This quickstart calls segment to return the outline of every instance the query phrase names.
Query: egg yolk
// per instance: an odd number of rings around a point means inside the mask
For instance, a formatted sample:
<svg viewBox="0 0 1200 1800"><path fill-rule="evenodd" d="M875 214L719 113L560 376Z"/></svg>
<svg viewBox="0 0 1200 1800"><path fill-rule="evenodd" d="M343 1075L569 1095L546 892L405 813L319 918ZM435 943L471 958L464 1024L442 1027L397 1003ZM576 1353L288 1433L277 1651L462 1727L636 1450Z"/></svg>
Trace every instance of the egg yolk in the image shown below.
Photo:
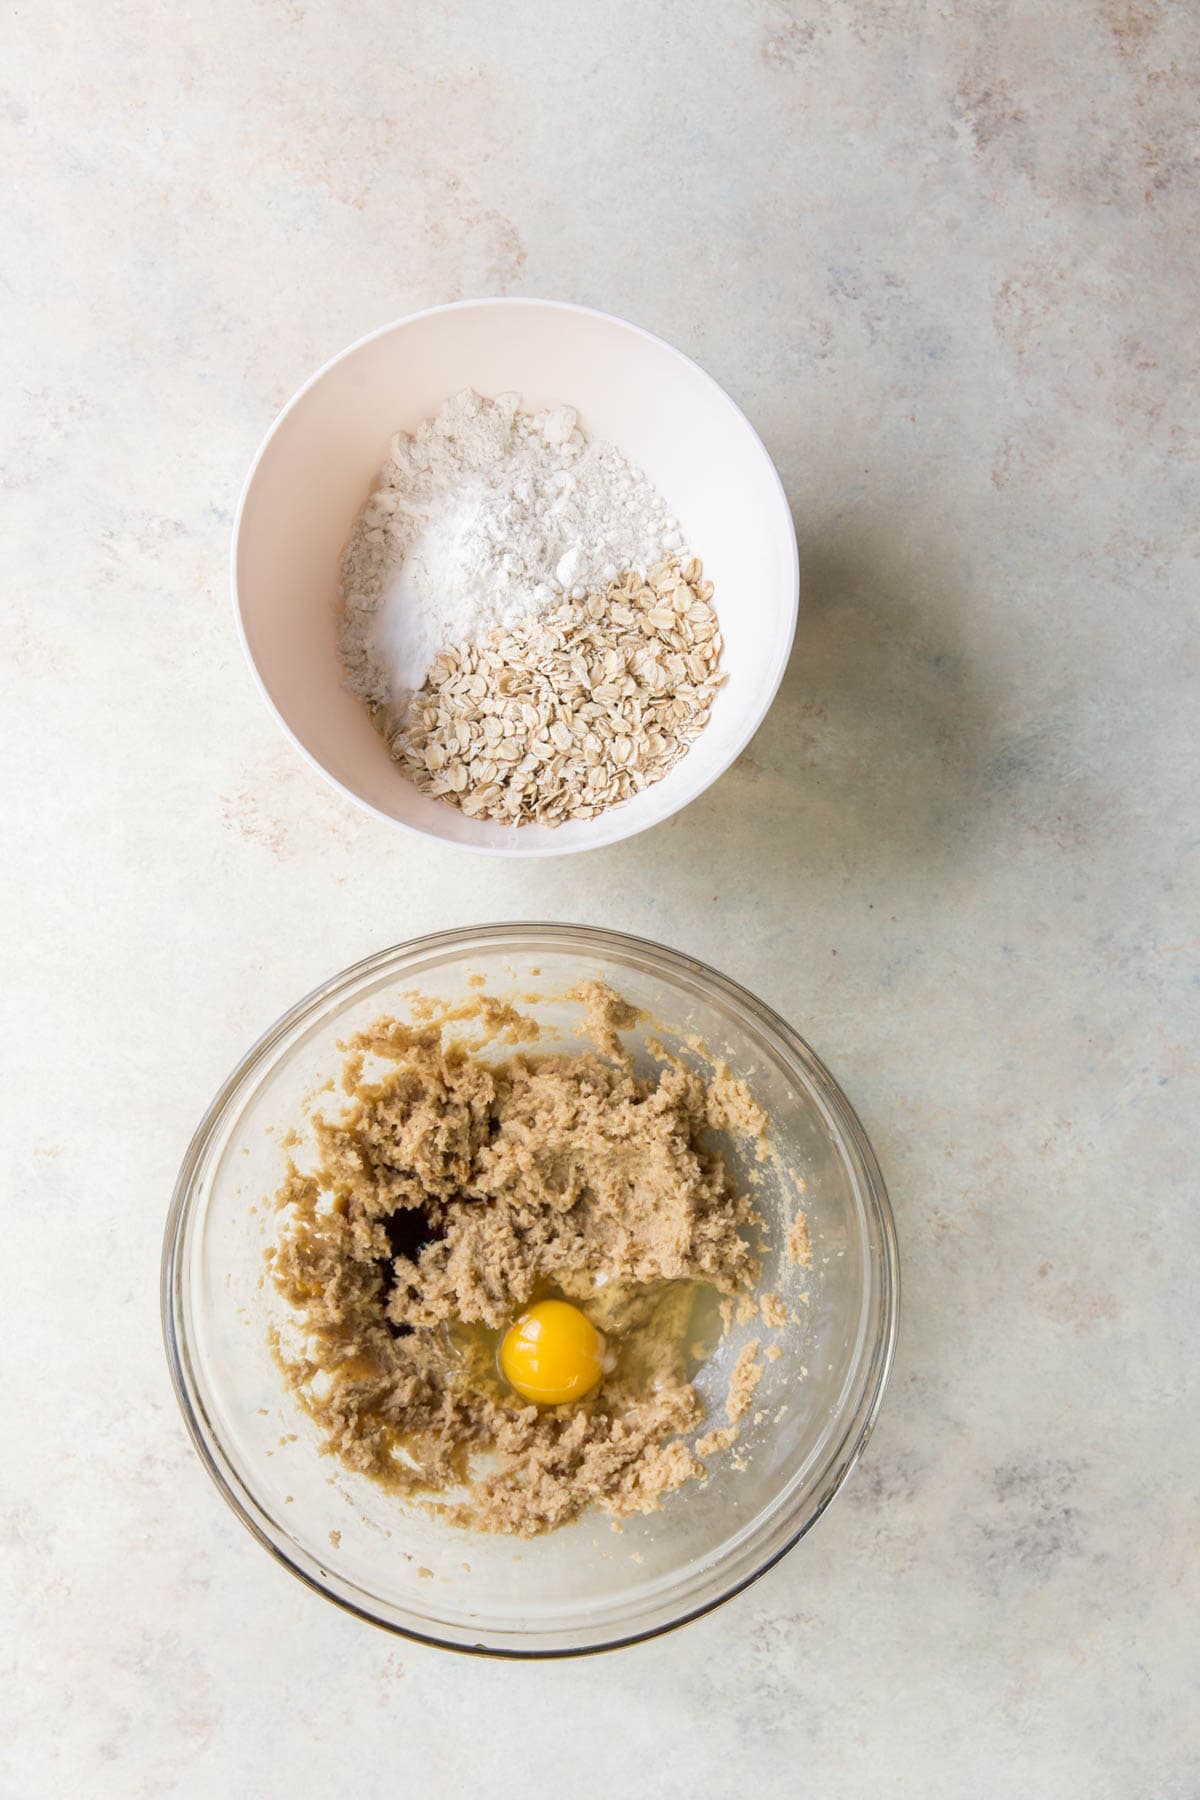
<svg viewBox="0 0 1200 1800"><path fill-rule="evenodd" d="M505 1378L522 1397L544 1406L563 1404L583 1398L594 1389L603 1375L604 1339L584 1313L567 1302L552 1299L536 1303L523 1312L505 1334L500 1347L500 1367Z"/></svg>

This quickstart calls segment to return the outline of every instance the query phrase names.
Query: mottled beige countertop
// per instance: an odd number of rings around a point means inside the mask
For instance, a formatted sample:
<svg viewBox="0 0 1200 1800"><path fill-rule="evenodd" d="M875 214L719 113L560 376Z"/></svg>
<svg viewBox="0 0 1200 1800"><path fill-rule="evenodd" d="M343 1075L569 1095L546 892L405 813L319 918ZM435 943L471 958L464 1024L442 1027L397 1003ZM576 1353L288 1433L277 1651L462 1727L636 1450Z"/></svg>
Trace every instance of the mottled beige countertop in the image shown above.
<svg viewBox="0 0 1200 1800"><path fill-rule="evenodd" d="M515 1796L618 1795L1194 1800L1200 1788L1197 1628L1197 649L1200 12L1173 0L763 3L214 0L189 7L62 2L9 9L0 27L4 604L5 1349L0 1608L6 1620L0 1794L9 1797ZM675 1636L594 1662L520 1668L455 1659L384 1636L338 1613L275 1567L221 1504L184 1437L160 1350L156 1285L161 1224L182 1148L216 1085L262 1027L319 979L362 954L438 925L520 916L589 920L668 940L771 997L826 1057L860 1109L891 1184L905 1266L901 1350L879 1427L850 1486L796 1553L735 1603ZM227 588L228 537L241 474L276 409L316 365L365 330L427 303L488 292L569 297L630 316L693 352L746 408L778 462L795 508L803 570L801 630L781 700L736 770L681 817L609 852L532 867L479 862L408 839L350 808L296 759L257 698L234 637Z"/></svg>

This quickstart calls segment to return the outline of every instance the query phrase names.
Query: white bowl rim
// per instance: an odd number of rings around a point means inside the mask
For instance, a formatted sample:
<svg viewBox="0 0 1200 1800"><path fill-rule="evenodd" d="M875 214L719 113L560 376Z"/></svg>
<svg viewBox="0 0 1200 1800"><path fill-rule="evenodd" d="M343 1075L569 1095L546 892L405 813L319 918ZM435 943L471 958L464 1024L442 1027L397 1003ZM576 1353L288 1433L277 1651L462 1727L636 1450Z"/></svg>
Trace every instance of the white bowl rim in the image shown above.
<svg viewBox="0 0 1200 1800"><path fill-rule="evenodd" d="M781 477L759 434L738 402L694 359L661 336L621 316L575 302L529 296L478 296L427 307L401 316L361 336L328 359L298 389L279 412L258 447L244 479L237 504L231 540L231 592L237 635L259 693L281 730L306 763L353 804L393 828L458 852L509 859L566 856L609 847L665 823L723 778L759 730L780 688L793 648L799 605L799 554L791 508ZM743 421L784 506L791 552L791 627L772 677L762 688L758 706L747 711L742 730L732 739L729 753L700 792L680 799L659 817L644 823L635 822L598 842L521 844L519 831L514 830L512 843L464 844L399 819L364 799L330 772L297 737L272 698L251 651L238 588L238 554L246 502L262 461L288 417L309 391L333 369L377 339L417 320L480 306L546 308L598 318L629 331L668 352L716 390Z"/></svg>

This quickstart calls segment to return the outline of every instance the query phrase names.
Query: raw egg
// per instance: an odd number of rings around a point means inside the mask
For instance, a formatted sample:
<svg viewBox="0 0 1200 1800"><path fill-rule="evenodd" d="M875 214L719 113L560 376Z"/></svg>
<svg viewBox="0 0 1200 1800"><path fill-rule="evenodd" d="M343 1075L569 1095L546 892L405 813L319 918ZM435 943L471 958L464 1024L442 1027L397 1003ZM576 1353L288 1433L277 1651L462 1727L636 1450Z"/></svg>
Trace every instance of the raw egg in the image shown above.
<svg viewBox="0 0 1200 1800"><path fill-rule="evenodd" d="M564 1301L551 1299L533 1304L522 1313L504 1335L500 1348L500 1367L505 1378L521 1396L540 1405L551 1406L578 1400L590 1393L602 1378L605 1346L602 1335L580 1309Z"/></svg>

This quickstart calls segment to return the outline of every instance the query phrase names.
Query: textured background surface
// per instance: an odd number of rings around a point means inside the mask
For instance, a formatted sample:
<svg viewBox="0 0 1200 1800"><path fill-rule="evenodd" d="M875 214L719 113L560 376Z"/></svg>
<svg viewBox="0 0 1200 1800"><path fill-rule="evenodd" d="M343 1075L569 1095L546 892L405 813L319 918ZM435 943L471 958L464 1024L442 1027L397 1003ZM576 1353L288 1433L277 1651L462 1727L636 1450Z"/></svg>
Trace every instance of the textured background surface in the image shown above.
<svg viewBox="0 0 1200 1800"><path fill-rule="evenodd" d="M1200 1790L1196 1658L1195 1214L1196 1021L1197 87L1200 14L1170 0L764 3L759 0L205 4L62 4L4 15L0 115L7 187L2 268L4 862L16 892L4 938L5 1406L0 1605L6 1619L0 1792L7 1796L508 1794L558 1800L582 1767L599 1793L1193 1798ZM219 1503L185 1441L161 1360L155 1290L161 1221L181 1149L213 1089L259 1029L323 975L382 944L445 923L539 914L662 936L772 996L828 1059L860 1107L891 1184L906 1265L901 1356L878 1430L851 1487L796 1554L735 1604L677 1636L597 1663L485 1667L388 1640L332 1610L273 1566ZM292 755L254 694L231 630L225 557L239 479L274 411L317 364L363 331L417 306L474 293L546 293L621 311L694 352L746 407L778 461L795 506L804 572L802 624L785 692L748 755L710 795L656 833L595 857L521 870L424 849L349 809Z"/></svg>

